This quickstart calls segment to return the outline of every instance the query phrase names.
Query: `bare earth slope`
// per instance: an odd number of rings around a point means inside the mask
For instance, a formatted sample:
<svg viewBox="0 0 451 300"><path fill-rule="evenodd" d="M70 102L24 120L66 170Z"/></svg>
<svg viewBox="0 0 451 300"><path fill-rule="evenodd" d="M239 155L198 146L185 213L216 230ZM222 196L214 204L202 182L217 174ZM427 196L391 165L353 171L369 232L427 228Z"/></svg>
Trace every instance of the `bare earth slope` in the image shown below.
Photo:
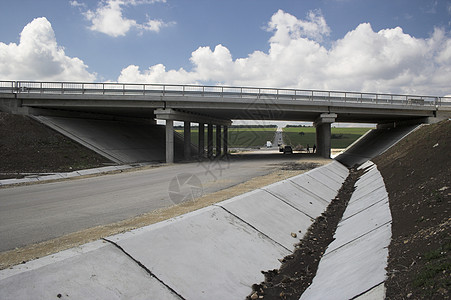
<svg viewBox="0 0 451 300"><path fill-rule="evenodd" d="M413 133L385 153L374 160L383 176L390 199L390 206L393 220L392 229L393 234L389 252L387 291L387 299L449 299L451 255L450 215L451 185L451 121L447 120L437 124L424 126Z"/></svg>
<svg viewBox="0 0 451 300"><path fill-rule="evenodd" d="M60 134L32 119L26 116L16 115L0 112L0 179L17 177L17 173L35 173L58 172L64 172L101 166L109 161L96 153L76 143Z"/></svg>

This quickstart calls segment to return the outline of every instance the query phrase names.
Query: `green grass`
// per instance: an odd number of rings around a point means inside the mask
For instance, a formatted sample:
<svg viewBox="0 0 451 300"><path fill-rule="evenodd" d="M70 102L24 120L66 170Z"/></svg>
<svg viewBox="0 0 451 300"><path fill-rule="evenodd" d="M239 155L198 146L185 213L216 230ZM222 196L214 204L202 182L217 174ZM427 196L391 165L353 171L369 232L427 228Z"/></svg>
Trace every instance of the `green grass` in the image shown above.
<svg viewBox="0 0 451 300"><path fill-rule="evenodd" d="M449 240L444 245L435 250L425 253L424 257L426 264L415 277L413 282L413 286L420 289L424 297L429 297L437 293L437 290L441 288L447 290L451 284L451 281L448 274L451 268L451 263L449 257L449 252L451 249L451 244Z"/></svg>
<svg viewBox="0 0 451 300"><path fill-rule="evenodd" d="M294 127L290 128L284 128L283 135L284 133L284 142L291 145L295 147L301 145L305 147L308 145L311 147L316 143L316 131L314 127ZM369 130L372 128L331 128L332 137L331 142L331 148L346 148Z"/></svg>

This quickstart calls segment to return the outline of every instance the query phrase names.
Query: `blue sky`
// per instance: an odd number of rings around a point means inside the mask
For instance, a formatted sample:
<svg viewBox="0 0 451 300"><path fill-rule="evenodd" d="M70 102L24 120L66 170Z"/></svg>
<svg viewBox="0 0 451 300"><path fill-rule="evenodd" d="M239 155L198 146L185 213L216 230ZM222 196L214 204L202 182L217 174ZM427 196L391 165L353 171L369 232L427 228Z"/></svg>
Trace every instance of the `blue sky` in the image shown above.
<svg viewBox="0 0 451 300"><path fill-rule="evenodd" d="M102 81L182 83L265 86L310 89L328 89L442 95L451 94L451 0L276 0L101 0L22 0L10 1L0 0L0 80Z"/></svg>

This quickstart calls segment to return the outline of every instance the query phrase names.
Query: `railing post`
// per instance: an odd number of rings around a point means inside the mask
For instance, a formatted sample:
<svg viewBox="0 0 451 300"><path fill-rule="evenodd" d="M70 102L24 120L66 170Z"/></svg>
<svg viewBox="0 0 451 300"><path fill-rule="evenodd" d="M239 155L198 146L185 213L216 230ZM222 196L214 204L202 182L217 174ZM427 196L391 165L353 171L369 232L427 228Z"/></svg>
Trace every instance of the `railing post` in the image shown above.
<svg viewBox="0 0 451 300"><path fill-rule="evenodd" d="M102 93L104 96L105 92L105 85L106 84L102 83Z"/></svg>

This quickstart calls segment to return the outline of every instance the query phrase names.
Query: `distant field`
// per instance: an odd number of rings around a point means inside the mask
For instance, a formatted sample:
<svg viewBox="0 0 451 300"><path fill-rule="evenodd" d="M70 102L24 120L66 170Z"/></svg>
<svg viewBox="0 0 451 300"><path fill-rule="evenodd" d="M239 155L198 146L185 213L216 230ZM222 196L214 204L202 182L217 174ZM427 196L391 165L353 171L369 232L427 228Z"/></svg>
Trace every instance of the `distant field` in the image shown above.
<svg viewBox="0 0 451 300"><path fill-rule="evenodd" d="M266 141L273 141L276 129L277 128L229 128L229 148L248 148L263 147L266 145ZM311 149L316 142L316 132L314 127L291 127L283 129L284 142L288 145L296 146L301 145L305 147L309 145ZM332 148L345 148L372 128L331 128L332 136ZM198 128L191 128L191 138L193 143L196 144L198 139ZM183 129L175 129L178 133L183 134ZM214 129L214 147L215 145L215 141L216 133ZM205 142L206 140L207 130L205 130Z"/></svg>
<svg viewBox="0 0 451 300"><path fill-rule="evenodd" d="M316 142L316 132L314 127L294 127L290 128L284 128L283 130L284 142L295 147L301 145L305 147L310 146L310 149ZM345 148L347 147L364 134L372 128L331 128L332 137L331 144L331 148Z"/></svg>
<svg viewBox="0 0 451 300"><path fill-rule="evenodd" d="M273 142L276 128L229 128L228 133L228 144L229 148L252 148L261 147L265 146L267 141ZM194 144L196 144L198 140L198 128L191 128L191 139ZM213 132L213 136L214 146L216 146L216 131L214 128ZM183 134L183 129L176 129L177 133ZM205 144L206 142L207 130L205 128Z"/></svg>

